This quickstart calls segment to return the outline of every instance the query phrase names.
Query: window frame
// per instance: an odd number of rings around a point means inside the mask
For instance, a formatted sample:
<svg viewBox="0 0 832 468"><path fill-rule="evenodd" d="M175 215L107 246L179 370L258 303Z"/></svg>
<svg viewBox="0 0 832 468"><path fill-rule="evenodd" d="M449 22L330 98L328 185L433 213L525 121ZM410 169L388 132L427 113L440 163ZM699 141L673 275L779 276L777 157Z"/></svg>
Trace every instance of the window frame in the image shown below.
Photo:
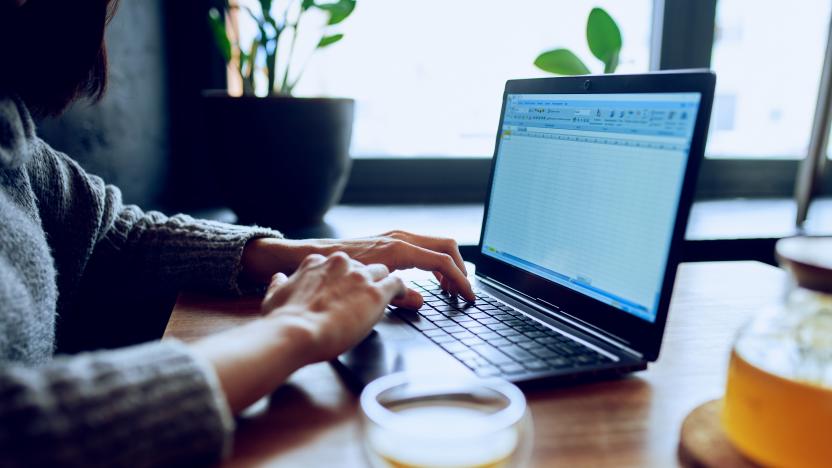
<svg viewBox="0 0 832 468"><path fill-rule="evenodd" d="M354 158L352 172L341 202L360 204L438 203L471 203L484 201L492 157L424 157L376 156ZM713 46L717 0L654 0L652 25L651 70L709 68ZM696 195L696 199L745 198L781 198L794 196L796 178L801 160L786 159L722 158L714 159L706 158L701 167ZM820 183L820 192L832 193L832 177L827 170ZM408 178L396 179L390 174L408 174Z"/></svg>

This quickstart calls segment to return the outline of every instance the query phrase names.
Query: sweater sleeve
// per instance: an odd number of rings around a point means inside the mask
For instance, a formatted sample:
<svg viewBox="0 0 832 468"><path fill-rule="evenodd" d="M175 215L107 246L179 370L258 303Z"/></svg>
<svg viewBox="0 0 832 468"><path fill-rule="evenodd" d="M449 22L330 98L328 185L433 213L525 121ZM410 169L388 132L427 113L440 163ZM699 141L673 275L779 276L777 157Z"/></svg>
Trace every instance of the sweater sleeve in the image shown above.
<svg viewBox="0 0 832 468"><path fill-rule="evenodd" d="M112 351L91 353L57 359L40 367L0 366L0 466L148 466L207 463L218 460L228 446L233 422L213 370L177 341L165 341Z"/></svg>
<svg viewBox="0 0 832 468"><path fill-rule="evenodd" d="M167 216L155 211L146 212L133 205L124 205L118 188L104 183L101 178L88 174L73 160L39 140L36 155L28 165L33 189L37 191L39 208L46 233L60 233L60 239L52 237L50 242L59 272L59 281L79 280L85 273L85 266L93 261L100 266L96 271L106 272L106 277L94 279L103 285L115 278L138 278L142 282L176 288L189 288L239 294L246 286L239 281L243 248L249 240L262 237L282 237L278 231L254 226L247 227L196 219L186 215ZM75 285L61 284L62 293L73 290Z"/></svg>

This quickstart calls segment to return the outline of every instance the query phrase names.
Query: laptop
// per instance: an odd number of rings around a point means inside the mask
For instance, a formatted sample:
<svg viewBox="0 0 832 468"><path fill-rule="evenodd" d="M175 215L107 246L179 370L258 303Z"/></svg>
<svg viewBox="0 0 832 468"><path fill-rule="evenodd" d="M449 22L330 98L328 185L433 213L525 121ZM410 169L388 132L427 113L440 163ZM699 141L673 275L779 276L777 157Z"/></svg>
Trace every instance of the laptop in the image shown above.
<svg viewBox="0 0 832 468"><path fill-rule="evenodd" d="M369 337L334 363L351 382L361 387L380 376L401 371L435 375L499 377L519 384L616 376L643 369L658 358L698 170L704 151L716 76L706 71L510 80L505 87L473 282L477 300L471 304L445 294L434 280L417 281L411 285L422 293L426 303L419 311L390 308Z"/></svg>

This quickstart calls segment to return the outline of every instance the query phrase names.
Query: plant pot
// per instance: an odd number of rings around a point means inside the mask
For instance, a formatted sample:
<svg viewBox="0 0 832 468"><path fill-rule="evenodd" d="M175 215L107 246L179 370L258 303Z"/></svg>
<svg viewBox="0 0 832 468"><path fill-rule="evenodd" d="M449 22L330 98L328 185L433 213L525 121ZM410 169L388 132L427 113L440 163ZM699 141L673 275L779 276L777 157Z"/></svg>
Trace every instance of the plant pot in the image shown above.
<svg viewBox="0 0 832 468"><path fill-rule="evenodd" d="M224 92L211 92L203 94L205 140L210 159L218 170L225 200L234 211L242 224L256 224L287 230L319 225L327 211L340 199L347 181L351 164L349 153L354 113L354 101L350 99L320 98L229 96Z"/></svg>

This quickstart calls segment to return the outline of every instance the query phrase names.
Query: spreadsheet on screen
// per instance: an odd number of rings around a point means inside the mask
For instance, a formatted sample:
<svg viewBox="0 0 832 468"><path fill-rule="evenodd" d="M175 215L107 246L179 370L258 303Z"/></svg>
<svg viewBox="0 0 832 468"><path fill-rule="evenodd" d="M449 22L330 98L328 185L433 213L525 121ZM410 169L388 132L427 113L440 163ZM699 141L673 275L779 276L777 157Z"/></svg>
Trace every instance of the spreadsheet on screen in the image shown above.
<svg viewBox="0 0 832 468"><path fill-rule="evenodd" d="M613 306L623 311L652 322L655 318L700 98L700 93L651 93L647 94L597 94L593 95L511 94L507 96L483 240L483 253Z"/></svg>

